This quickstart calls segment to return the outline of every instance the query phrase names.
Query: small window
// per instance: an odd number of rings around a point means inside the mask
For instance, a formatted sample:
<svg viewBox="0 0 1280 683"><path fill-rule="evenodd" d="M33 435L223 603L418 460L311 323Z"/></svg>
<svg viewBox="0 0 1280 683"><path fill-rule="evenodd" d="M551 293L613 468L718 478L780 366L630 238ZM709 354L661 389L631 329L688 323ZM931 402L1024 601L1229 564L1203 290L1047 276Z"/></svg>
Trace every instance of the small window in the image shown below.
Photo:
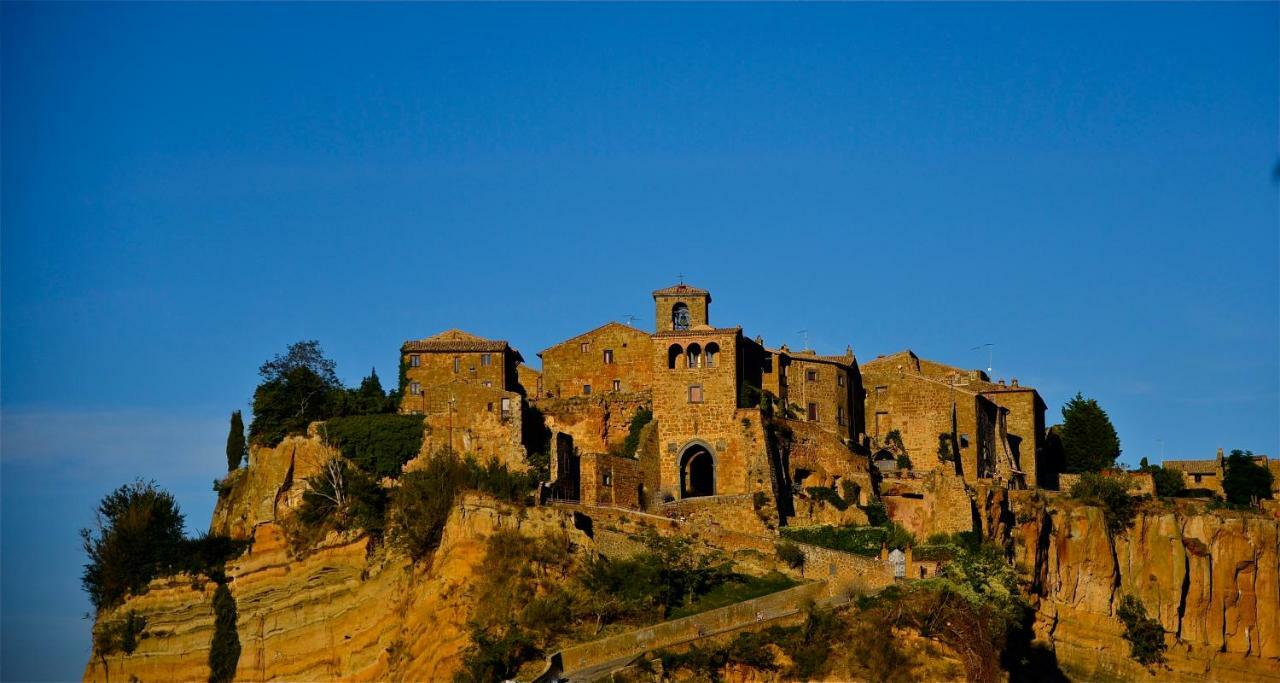
<svg viewBox="0 0 1280 683"><path fill-rule="evenodd" d="M1198 474L1193 474L1194 483L1201 483L1202 479L1202 475Z"/></svg>
<svg viewBox="0 0 1280 683"><path fill-rule="evenodd" d="M603 351L603 362L606 364L614 364L614 353L612 349L608 349Z"/></svg>
<svg viewBox="0 0 1280 683"><path fill-rule="evenodd" d="M621 392L621 381L618 379L614 379L612 382L612 390L615 392Z"/></svg>
<svg viewBox="0 0 1280 683"><path fill-rule="evenodd" d="M589 348L589 346L588 342L581 342L580 345L580 352L583 353L587 353Z"/></svg>
<svg viewBox="0 0 1280 683"><path fill-rule="evenodd" d="M490 380L486 380L482 383L484 387L492 387L492 383Z"/></svg>
<svg viewBox="0 0 1280 683"><path fill-rule="evenodd" d="M584 384L582 391L583 395L590 395L592 392L592 388L590 384Z"/></svg>
<svg viewBox="0 0 1280 683"><path fill-rule="evenodd" d="M603 475L602 482L603 486L612 486L612 473L606 473Z"/></svg>
<svg viewBox="0 0 1280 683"><path fill-rule="evenodd" d="M887 396L887 386L876 386L875 389L875 394L877 399L882 399Z"/></svg>
<svg viewBox="0 0 1280 683"><path fill-rule="evenodd" d="M459 357L453 357L453 373L460 373L461 362Z"/></svg>
<svg viewBox="0 0 1280 683"><path fill-rule="evenodd" d="M421 385L417 382L411 382L409 386L411 396L412 395L419 395L421 392Z"/></svg>
<svg viewBox="0 0 1280 683"><path fill-rule="evenodd" d="M818 379L818 372L815 370L806 370L806 381L811 382L816 382Z"/></svg>
<svg viewBox="0 0 1280 683"><path fill-rule="evenodd" d="M843 426L846 424L845 412L845 408L842 406L837 406L837 421L838 425Z"/></svg>
<svg viewBox="0 0 1280 683"><path fill-rule="evenodd" d="M490 366L492 362L492 354L488 353L481 354L481 366Z"/></svg>
<svg viewBox="0 0 1280 683"><path fill-rule="evenodd" d="M701 385L691 385L688 391L689 403L703 403L703 389Z"/></svg>
<svg viewBox="0 0 1280 683"><path fill-rule="evenodd" d="M501 413L503 418L509 418L511 414L511 399L507 398L501 398Z"/></svg>
<svg viewBox="0 0 1280 683"><path fill-rule="evenodd" d="M816 421L818 418L818 408L817 404L812 402L808 404L808 420L812 421Z"/></svg>
<svg viewBox="0 0 1280 683"><path fill-rule="evenodd" d="M837 385L841 387L845 386L845 378L844 374L838 373L837 376Z"/></svg>
<svg viewBox="0 0 1280 683"><path fill-rule="evenodd" d="M420 354L411 354L410 357L410 367L420 367Z"/></svg>
<svg viewBox="0 0 1280 683"><path fill-rule="evenodd" d="M487 402L487 411L489 412L493 412L493 405L495 405L491 402Z"/></svg>

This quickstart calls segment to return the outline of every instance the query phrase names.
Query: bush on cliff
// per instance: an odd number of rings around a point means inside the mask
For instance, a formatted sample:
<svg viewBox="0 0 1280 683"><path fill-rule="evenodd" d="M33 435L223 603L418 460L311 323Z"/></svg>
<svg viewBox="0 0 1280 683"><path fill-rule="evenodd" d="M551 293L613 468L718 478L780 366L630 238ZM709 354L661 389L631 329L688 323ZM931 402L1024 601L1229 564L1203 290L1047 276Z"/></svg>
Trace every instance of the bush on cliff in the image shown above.
<svg viewBox="0 0 1280 683"><path fill-rule="evenodd" d="M1253 501L1270 498L1273 480L1271 472L1251 460L1252 452L1237 450L1232 451L1225 461L1224 466L1223 488L1227 502L1237 506L1251 505Z"/></svg>
<svg viewBox="0 0 1280 683"><path fill-rule="evenodd" d="M425 423L421 416L392 414L373 414L330 418L320 428L319 433L345 457L366 472L376 477L399 477L405 463L417 456L422 446Z"/></svg>
<svg viewBox="0 0 1280 683"><path fill-rule="evenodd" d="M321 532L330 529L341 531L358 529L379 538L384 530L388 496L384 488L371 476L340 458L334 458L323 465L320 473L308 478L297 515L300 522L310 531Z"/></svg>
<svg viewBox="0 0 1280 683"><path fill-rule="evenodd" d="M1131 525L1137 511L1137 502L1129 493L1131 483L1116 477L1109 477L1095 473L1085 473L1069 490L1069 496L1084 503L1102 508L1108 531L1112 534L1121 533Z"/></svg>
<svg viewBox="0 0 1280 683"><path fill-rule="evenodd" d="M1060 435L1065 471L1073 473L1096 472L1113 466L1121 451L1118 436L1107 414L1094 399L1085 398L1078 392L1062 409L1063 424L1054 431Z"/></svg>
<svg viewBox="0 0 1280 683"><path fill-rule="evenodd" d="M1164 631L1158 620L1148 617L1145 608L1137 598L1131 595L1124 595L1117 611L1117 615L1125 627L1124 639L1130 643L1131 657L1145 667L1163 661L1166 647L1164 639Z"/></svg>
<svg viewBox="0 0 1280 683"><path fill-rule="evenodd" d="M1157 498L1174 497L1181 495L1186 489L1185 475L1179 470L1162 466L1149 466L1144 469L1151 474Z"/></svg>
<svg viewBox="0 0 1280 683"><path fill-rule="evenodd" d="M146 619L140 616L133 610L129 610L123 617L98 623L94 628L92 634L94 654L103 658L117 653L132 654L140 641L146 625Z"/></svg>
<svg viewBox="0 0 1280 683"><path fill-rule="evenodd" d="M117 605L128 593L139 594L152 579L168 572L177 564L183 540L184 518L174 497L151 482L138 481L122 486L103 498L96 511L96 529L81 529L82 544L89 561L84 567L81 583L96 610Z"/></svg>

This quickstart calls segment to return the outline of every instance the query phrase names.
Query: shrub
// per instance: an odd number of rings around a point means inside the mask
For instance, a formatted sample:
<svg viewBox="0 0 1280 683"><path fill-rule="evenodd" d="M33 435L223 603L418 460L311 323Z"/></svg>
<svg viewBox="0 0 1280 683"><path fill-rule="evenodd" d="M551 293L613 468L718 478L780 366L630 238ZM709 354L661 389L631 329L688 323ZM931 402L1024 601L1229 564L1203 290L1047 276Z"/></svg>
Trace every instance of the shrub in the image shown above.
<svg viewBox="0 0 1280 683"><path fill-rule="evenodd" d="M149 482L139 481L122 486L103 498L96 511L96 530L81 529L82 544L89 560L82 575L82 584L96 610L116 605L128 594L141 592L152 578L171 572L178 559L183 539L184 518L174 497Z"/></svg>
<svg viewBox="0 0 1280 683"><path fill-rule="evenodd" d="M96 625L93 630L93 652L100 657L104 657L119 653L130 654L134 652L146 626L146 619L137 615L136 611L130 610L125 614L123 618L105 621Z"/></svg>
<svg viewBox="0 0 1280 683"><path fill-rule="evenodd" d="M840 483L842 498L848 505L856 505L859 491L858 486L852 482L847 480L842 480Z"/></svg>
<svg viewBox="0 0 1280 683"><path fill-rule="evenodd" d="M1117 611L1117 615L1125 627L1124 639L1130 643L1131 657L1142 665L1147 666L1164 661L1165 646L1164 631L1157 619L1148 617L1145 608L1137 598L1131 595L1124 595Z"/></svg>
<svg viewBox="0 0 1280 683"><path fill-rule="evenodd" d="M382 486L369 475L340 458L334 458L323 466L320 473L307 479L307 483L298 512L298 521L314 530L329 528L339 531L358 529L379 537L384 529L388 496Z"/></svg>
<svg viewBox="0 0 1280 683"><path fill-rule="evenodd" d="M210 668L209 683L223 683L233 681L241 652L241 644L238 637L237 624L237 608L234 598L225 584L219 584L213 596L214 632L211 642L208 658Z"/></svg>
<svg viewBox="0 0 1280 683"><path fill-rule="evenodd" d="M194 575L203 574L219 584L226 581L225 564L230 560L241 555L250 545L250 541L232 539L226 535L214 534L203 534L195 538L182 540L175 569Z"/></svg>
<svg viewBox="0 0 1280 683"><path fill-rule="evenodd" d="M366 472L377 477L398 477L406 463L421 451L425 423L421 415L375 414L332 418L325 422L320 433L349 460Z"/></svg>
<svg viewBox="0 0 1280 683"><path fill-rule="evenodd" d="M790 567L794 569L799 569L803 567L805 562L805 556L802 550L798 546L793 543L784 541L776 545L776 553L779 559L784 562Z"/></svg>
<svg viewBox="0 0 1280 683"><path fill-rule="evenodd" d="M875 500L866 506L861 506L860 509L867 515L868 523L872 526L882 526L888 523L887 511L882 501Z"/></svg>
<svg viewBox="0 0 1280 683"><path fill-rule="evenodd" d="M638 407L635 412L630 423L628 434L623 443L622 450L622 454L626 457L634 457L639 446L641 432L646 425L652 421L652 411L644 407Z"/></svg>
<svg viewBox="0 0 1280 683"><path fill-rule="evenodd" d="M1087 504L1102 507L1108 531L1113 534L1121 533L1130 526L1136 513L1136 501L1129 493L1130 485L1116 478L1090 472L1084 474L1070 489L1069 496Z"/></svg>
<svg viewBox="0 0 1280 683"><path fill-rule="evenodd" d="M1155 490L1157 497L1172 497L1179 496L1186 488L1184 475L1180 470L1159 466L1148 467L1147 471L1152 475Z"/></svg>
<svg viewBox="0 0 1280 683"><path fill-rule="evenodd" d="M1224 463L1225 469L1222 486L1228 503L1239 506L1252 504L1253 500L1270 498L1273 477L1271 472L1251 460L1252 452L1237 450L1233 450Z"/></svg>
<svg viewBox="0 0 1280 683"><path fill-rule="evenodd" d="M848 509L848 503L842 498L837 493L834 489L829 487L814 486L806 488L806 492L812 499L825 502L842 511Z"/></svg>
<svg viewBox="0 0 1280 683"><path fill-rule="evenodd" d="M903 470L912 468L912 463L908 455L904 454L899 454L896 459L896 464L898 469Z"/></svg>
<svg viewBox="0 0 1280 683"><path fill-rule="evenodd" d="M761 491L755 491L752 496L753 508L757 512L763 509L768 504L769 500L768 495Z"/></svg>

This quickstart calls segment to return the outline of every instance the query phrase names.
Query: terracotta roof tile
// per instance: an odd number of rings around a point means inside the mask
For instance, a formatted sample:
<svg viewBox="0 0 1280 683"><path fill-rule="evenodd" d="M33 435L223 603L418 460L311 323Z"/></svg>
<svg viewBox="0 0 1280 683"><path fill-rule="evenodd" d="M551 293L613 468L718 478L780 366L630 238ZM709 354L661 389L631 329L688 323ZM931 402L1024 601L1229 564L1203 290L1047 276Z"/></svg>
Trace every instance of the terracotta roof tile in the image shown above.
<svg viewBox="0 0 1280 683"><path fill-rule="evenodd" d="M651 293L655 297L662 295L706 295L710 301L710 294L707 290L695 287L685 284L676 285L656 290Z"/></svg>

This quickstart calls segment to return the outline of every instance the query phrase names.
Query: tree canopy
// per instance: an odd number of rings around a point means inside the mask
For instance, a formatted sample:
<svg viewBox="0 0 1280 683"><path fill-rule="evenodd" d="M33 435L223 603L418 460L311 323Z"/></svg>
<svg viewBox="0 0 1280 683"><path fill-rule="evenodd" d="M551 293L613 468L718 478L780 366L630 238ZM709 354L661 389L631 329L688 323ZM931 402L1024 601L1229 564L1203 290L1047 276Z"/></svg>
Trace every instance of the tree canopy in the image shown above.
<svg viewBox="0 0 1280 683"><path fill-rule="evenodd" d="M154 482L139 480L120 487L103 498L96 511L96 529L81 529L81 538L89 561L83 569L82 584L96 610L112 606L128 594L140 592L152 578L162 574L176 563L184 538L183 532L184 518L175 499L171 494L156 487Z"/></svg>
<svg viewBox="0 0 1280 683"><path fill-rule="evenodd" d="M1094 399L1084 397L1078 392L1062 409L1063 424L1054 430L1061 440L1065 471L1072 473L1095 472L1112 467L1121 452L1119 438L1107 414Z"/></svg>
<svg viewBox="0 0 1280 683"><path fill-rule="evenodd" d="M1252 460L1252 451L1232 450L1225 462L1225 471L1222 484L1227 502L1236 505L1249 505L1255 499L1270 498L1273 479L1272 473Z"/></svg>

